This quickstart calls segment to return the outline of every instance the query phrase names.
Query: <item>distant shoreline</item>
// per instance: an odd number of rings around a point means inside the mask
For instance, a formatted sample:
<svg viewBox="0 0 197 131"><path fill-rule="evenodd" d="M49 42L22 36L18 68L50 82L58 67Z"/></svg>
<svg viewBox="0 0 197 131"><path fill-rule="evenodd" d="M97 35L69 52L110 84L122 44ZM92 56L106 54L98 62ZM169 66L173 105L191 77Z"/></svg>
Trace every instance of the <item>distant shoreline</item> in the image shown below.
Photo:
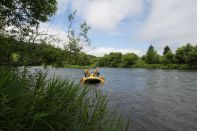
<svg viewBox="0 0 197 131"><path fill-rule="evenodd" d="M129 67L112 67L104 66L102 67L109 68L137 68L152 69L160 69L169 70L173 69L182 70L197 70L197 67L193 66L195 67L189 67L188 65L184 64L166 64L168 65L160 64L145 64L141 65L139 64L135 64ZM68 68L83 69L92 68L96 68L96 66L90 66L92 65L88 66L72 65L65 65L62 67L58 67L57 65L57 68ZM49 66L54 67L51 65L47 65L47 67Z"/></svg>
<svg viewBox="0 0 197 131"><path fill-rule="evenodd" d="M166 64L168 65L160 64L136 64L132 65L128 67L117 67L103 66L99 68L105 67L103 68L123 68L127 69L131 68L129 69L136 68L151 69L160 69L169 70L173 69L180 70L197 70L197 67L196 66L190 67L188 65L184 64ZM26 67L30 67L39 66L46 68L48 67L63 68L71 68L80 69L95 68L100 66L91 66L93 65L88 66L72 65L57 66L53 65L46 65L42 64L44 65L30 65ZM7 67L5 64L4 66L0 66L1 67ZM11 67L13 66L8 66ZM22 67L21 65L20 67Z"/></svg>

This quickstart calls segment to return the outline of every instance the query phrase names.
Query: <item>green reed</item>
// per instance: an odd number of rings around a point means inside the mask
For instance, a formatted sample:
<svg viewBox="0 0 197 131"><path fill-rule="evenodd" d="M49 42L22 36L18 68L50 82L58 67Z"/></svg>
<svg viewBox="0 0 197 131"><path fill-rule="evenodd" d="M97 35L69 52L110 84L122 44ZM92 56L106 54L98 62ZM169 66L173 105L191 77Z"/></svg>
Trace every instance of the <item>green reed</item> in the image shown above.
<svg viewBox="0 0 197 131"><path fill-rule="evenodd" d="M107 104L107 100L106 96L102 95L99 91L90 89L87 87L78 87L80 86L73 83L75 82L68 80L62 80L59 78L55 77L51 79L47 78L47 73L38 72L33 74L31 74L26 71L17 71L1 71L0 76L0 130L10 131L11 130L18 130L22 131L41 130L74 131L107 131L114 130L112 131L127 130L126 126L114 112L110 110Z"/></svg>

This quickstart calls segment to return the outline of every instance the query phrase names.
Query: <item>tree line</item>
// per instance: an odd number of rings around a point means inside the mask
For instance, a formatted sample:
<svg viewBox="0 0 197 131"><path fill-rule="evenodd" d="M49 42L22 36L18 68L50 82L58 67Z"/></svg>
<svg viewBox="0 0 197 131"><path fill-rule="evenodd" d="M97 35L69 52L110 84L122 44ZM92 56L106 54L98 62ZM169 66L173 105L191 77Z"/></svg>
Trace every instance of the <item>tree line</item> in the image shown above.
<svg viewBox="0 0 197 131"><path fill-rule="evenodd" d="M127 67L125 68L134 67L140 67L147 68L149 67L158 68L162 67L167 68L177 68L181 67L187 69L197 69L197 45L186 44L186 45L179 48L173 53L168 45L165 47L161 56L158 53L152 45L150 45L145 55L140 57L134 53L123 54L119 52L112 52L107 55L107 54L102 57L98 57L87 54L81 51L73 56L72 55L68 47L63 49L56 47L53 45L46 43L48 42L42 41L41 43L37 43L33 44L31 43L18 41L11 37L7 37L0 35L0 65L22 66L25 65L31 66L44 65L51 65L59 67L63 67L66 65L92 66L107 67Z"/></svg>
<svg viewBox="0 0 197 131"><path fill-rule="evenodd" d="M71 65L75 65L86 66L91 64L91 61L94 56L88 55L82 52L80 52L74 57L70 57L70 52L67 48L63 49L56 47L53 45L49 44L44 41L40 43L31 44L33 43L31 43L18 41L13 38L2 36L0 34L0 65L8 66L6 65L15 66L22 66L26 65L27 66L46 65L51 65L55 66L62 67L67 64Z"/></svg>
<svg viewBox="0 0 197 131"><path fill-rule="evenodd" d="M71 57L70 49L66 48L62 49L43 41L41 43L37 43L33 44L31 43L18 41L13 38L0 35L0 65L22 66L25 65L31 66L46 65L50 65L58 67L63 67L66 65L92 66L107 67L124 67L128 68L131 67L135 67L150 68L148 67L157 68L163 67L166 68L174 68L197 69L197 46L195 45L187 44L179 48L173 53L168 45L165 47L161 56L158 53L152 45L150 45L145 55L140 57L134 53L123 54L119 52L112 52L107 55L107 54L102 57L98 57L87 54L81 51L73 57Z"/></svg>
<svg viewBox="0 0 197 131"><path fill-rule="evenodd" d="M195 46L192 45L188 43L188 44L179 48L175 51L175 53L172 52L169 46L165 46L164 50L163 51L163 55L159 55L158 53L152 45L150 45L146 53L146 54L141 57L138 56L134 53L128 53L123 55L122 53L117 52L113 52L100 58L99 57L98 64L99 66L104 67L153 67L157 68L161 67L168 68L177 68L182 67L188 69L196 69L197 67L197 45Z"/></svg>

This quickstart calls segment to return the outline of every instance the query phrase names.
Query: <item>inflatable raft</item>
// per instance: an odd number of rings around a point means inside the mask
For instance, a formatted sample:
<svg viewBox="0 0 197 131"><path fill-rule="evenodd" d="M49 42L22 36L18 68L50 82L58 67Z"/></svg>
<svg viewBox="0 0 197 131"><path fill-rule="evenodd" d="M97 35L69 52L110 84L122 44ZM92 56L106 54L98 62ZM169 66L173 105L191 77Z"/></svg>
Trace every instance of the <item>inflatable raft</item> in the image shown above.
<svg viewBox="0 0 197 131"><path fill-rule="evenodd" d="M80 82L84 84L87 84L85 83L90 84L103 83L105 82L105 79L102 77L96 77L92 75L94 74L92 74L88 77L83 77Z"/></svg>

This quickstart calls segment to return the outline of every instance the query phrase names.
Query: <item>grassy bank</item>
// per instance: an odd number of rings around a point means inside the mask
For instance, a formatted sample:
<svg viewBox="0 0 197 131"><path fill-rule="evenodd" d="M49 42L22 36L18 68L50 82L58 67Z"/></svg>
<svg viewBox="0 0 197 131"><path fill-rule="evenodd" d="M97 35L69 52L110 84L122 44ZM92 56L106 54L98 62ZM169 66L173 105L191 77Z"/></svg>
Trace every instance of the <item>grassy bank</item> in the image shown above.
<svg viewBox="0 0 197 131"><path fill-rule="evenodd" d="M121 66L117 67L111 67L114 68L139 68L154 69L172 69L187 70L196 70L197 68L197 66L196 65L192 66L190 66L186 64L148 64L143 61L138 61L134 64L126 67ZM97 66L89 66L73 65L64 65L63 68L72 68L81 69L94 68ZM46 65L44 67L59 67L57 66L48 65L46 66ZM105 66L103 67L107 67L109 66Z"/></svg>
<svg viewBox="0 0 197 131"><path fill-rule="evenodd" d="M143 60L139 60L133 65L129 67L134 68L141 68L156 69L177 69L184 70L182 69L186 70L193 69L197 69L197 66L190 66L186 64L148 64L144 61Z"/></svg>
<svg viewBox="0 0 197 131"><path fill-rule="evenodd" d="M6 70L0 72L0 130L38 130L51 130L84 131L90 131L97 130L101 131L116 130L126 130L126 126L120 121L119 117L115 116L113 111L110 110L107 106L107 100L106 96L101 95L99 91L94 90L90 96L90 89L86 88L82 88L75 84L71 81L67 80L62 80L58 78L46 79L47 73L38 72L34 74L30 74L25 71L21 72L17 71L4 71Z"/></svg>
<svg viewBox="0 0 197 131"><path fill-rule="evenodd" d="M190 69L189 66L185 65L170 64L165 65L161 64L144 64L142 65L138 64L134 64L134 65L130 67L135 68L140 68L155 69L184 69L189 70Z"/></svg>
<svg viewBox="0 0 197 131"><path fill-rule="evenodd" d="M91 68L91 66L87 66L75 65L65 65L62 67L67 68L73 68L84 69Z"/></svg>

